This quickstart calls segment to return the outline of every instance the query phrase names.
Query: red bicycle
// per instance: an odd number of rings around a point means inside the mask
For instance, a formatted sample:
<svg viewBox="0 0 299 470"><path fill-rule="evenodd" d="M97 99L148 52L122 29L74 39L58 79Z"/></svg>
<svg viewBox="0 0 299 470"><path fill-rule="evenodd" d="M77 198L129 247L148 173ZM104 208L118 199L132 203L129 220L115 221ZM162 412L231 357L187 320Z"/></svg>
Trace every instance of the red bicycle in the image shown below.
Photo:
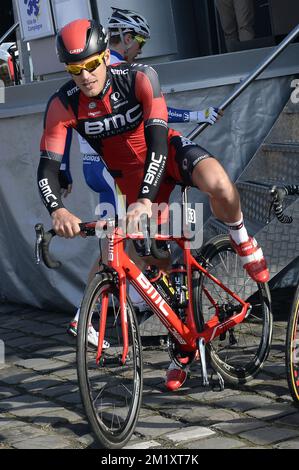
<svg viewBox="0 0 299 470"><path fill-rule="evenodd" d="M178 273L183 274L185 281L181 288L161 290L161 284L152 280L141 271L128 256L124 249L126 239L113 220L109 220L107 236L109 242L108 265L101 265L101 270L87 287L82 304L78 328L77 351L77 370L82 401L89 422L101 446L105 448L119 448L125 445L134 431L138 418L142 397L143 372L142 347L135 311L127 292L127 286L130 282L169 331L168 348L171 359L180 367L184 367L178 359L178 354L187 357L189 364L200 358L203 382L205 386L209 384L206 360L206 352L212 368L217 372L221 384L224 380L234 384L242 384L256 376L268 355L272 333L272 318L270 296L267 284L259 284L252 280L243 268L226 235L217 236L205 244L200 251L191 253L188 237L177 237L156 235L154 239L176 242L182 251L184 262ZM37 232L45 263L50 267L58 267L59 263L49 257L49 244L54 232L43 233L43 228L39 224ZM98 349L92 348L88 343L88 328L92 324L99 334ZM81 224L81 231L87 235L95 235L96 222ZM187 207L187 189L183 193L183 208ZM109 348L102 349L104 337L109 343ZM129 238L138 239L144 238L143 234L137 234ZM157 257L162 254L153 250Z"/></svg>

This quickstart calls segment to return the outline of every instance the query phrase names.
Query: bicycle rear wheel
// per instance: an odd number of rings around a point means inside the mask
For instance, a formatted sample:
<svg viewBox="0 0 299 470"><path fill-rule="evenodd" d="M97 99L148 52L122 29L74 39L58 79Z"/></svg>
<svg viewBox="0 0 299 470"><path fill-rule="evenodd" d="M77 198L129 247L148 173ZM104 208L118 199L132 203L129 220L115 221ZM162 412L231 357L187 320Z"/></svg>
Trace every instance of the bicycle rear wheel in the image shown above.
<svg viewBox="0 0 299 470"><path fill-rule="evenodd" d="M139 332L134 310L128 297L127 300L127 316L129 335L129 350L126 363L122 364L121 359L123 348L123 340L121 328L119 295L118 288L110 273L105 273L96 276L86 290L81 309L78 328L77 357L77 367L79 384L82 402L90 425L102 448L122 448L130 438L135 428L139 413L142 396L142 350ZM88 344L88 331L91 324L98 332L102 311L102 302L108 295L108 309L105 336L105 340L109 342L109 347L103 351L99 365L96 363L97 349Z"/></svg>
<svg viewBox="0 0 299 470"><path fill-rule="evenodd" d="M210 357L211 364L228 382L236 384L244 383L256 376L267 357L270 348L272 335L272 318L269 288L267 284L257 283L251 279L242 266L238 255L234 252L228 236L220 235L209 241L201 251L206 269L241 298L250 303L252 307L243 322L230 329L213 340L205 346ZM196 273L194 287L194 303L195 319L198 331L202 331L206 321L219 314L223 320L233 316L235 312L240 312L240 304L214 283L206 276ZM209 295L217 305L213 304Z"/></svg>
<svg viewBox="0 0 299 470"><path fill-rule="evenodd" d="M292 305L291 314L289 319L287 328L286 345L286 363L287 377L289 389L293 399L296 404L299 404L299 286L298 286L295 293L294 300Z"/></svg>

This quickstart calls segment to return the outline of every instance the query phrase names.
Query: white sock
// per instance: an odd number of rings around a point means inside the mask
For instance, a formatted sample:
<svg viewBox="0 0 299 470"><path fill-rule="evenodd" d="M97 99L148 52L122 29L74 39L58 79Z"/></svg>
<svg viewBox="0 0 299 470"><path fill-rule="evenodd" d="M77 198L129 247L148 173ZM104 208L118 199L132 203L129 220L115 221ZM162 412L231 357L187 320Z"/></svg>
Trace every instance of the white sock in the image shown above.
<svg viewBox="0 0 299 470"><path fill-rule="evenodd" d="M76 314L73 320L74 321L78 322L80 313L80 307L78 307L77 310Z"/></svg>
<svg viewBox="0 0 299 470"><path fill-rule="evenodd" d="M239 221L231 223L226 223L229 229L229 233L231 237L236 244L240 244L244 242L248 241L249 237L247 230L244 224L243 218L243 214L242 217Z"/></svg>

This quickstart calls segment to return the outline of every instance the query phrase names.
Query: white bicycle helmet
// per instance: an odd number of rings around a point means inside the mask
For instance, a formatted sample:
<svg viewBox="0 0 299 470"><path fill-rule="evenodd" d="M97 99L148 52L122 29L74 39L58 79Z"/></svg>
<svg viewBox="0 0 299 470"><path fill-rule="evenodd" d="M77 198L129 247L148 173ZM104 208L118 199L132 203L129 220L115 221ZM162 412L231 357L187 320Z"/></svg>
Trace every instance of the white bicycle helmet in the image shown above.
<svg viewBox="0 0 299 470"><path fill-rule="evenodd" d="M148 39L150 38L150 29L146 19L141 15L131 10L125 10L115 7L111 7L113 11L111 16L108 21L108 27L110 35L111 36L119 35L120 30L123 34L132 31L136 34ZM110 31L112 30L118 30L116 31Z"/></svg>

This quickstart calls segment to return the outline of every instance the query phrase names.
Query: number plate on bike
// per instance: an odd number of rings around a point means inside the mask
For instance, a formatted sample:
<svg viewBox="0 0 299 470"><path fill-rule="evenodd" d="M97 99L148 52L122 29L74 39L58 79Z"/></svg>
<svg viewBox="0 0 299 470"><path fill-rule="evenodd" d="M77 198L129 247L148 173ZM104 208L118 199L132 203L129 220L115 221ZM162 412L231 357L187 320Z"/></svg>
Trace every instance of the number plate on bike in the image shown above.
<svg viewBox="0 0 299 470"><path fill-rule="evenodd" d="M189 208L188 207L187 216L187 223L196 223L196 213L195 209Z"/></svg>

